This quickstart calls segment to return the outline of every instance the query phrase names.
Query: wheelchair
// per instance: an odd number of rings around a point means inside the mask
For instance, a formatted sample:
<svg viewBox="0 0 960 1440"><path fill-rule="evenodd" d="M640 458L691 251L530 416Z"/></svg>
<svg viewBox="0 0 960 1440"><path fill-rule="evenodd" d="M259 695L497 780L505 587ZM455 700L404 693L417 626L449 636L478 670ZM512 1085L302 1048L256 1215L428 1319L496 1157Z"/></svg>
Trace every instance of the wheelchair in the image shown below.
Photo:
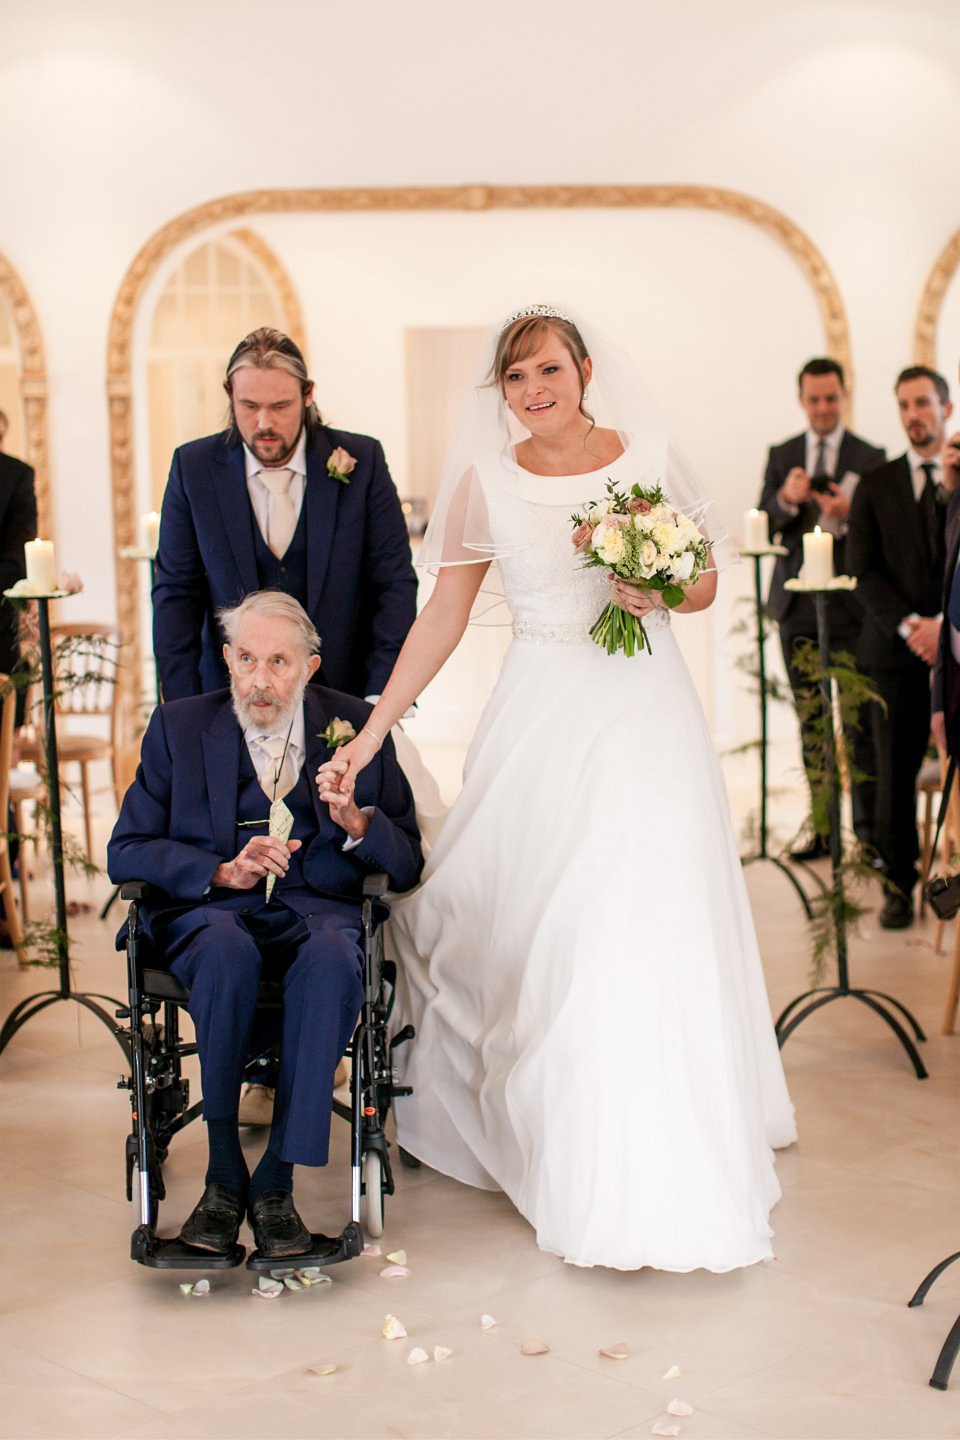
<svg viewBox="0 0 960 1440"><path fill-rule="evenodd" d="M126 1193L131 1202L137 1190L140 1222L131 1236L131 1259L145 1266L162 1269L227 1269L245 1262L248 1269L267 1271L283 1263L246 1250L239 1242L228 1255L205 1252L157 1233L159 1206L165 1195L163 1167L173 1137L201 1115L202 1102L190 1103L190 1081L183 1073L183 1060L197 1053L197 1045L180 1037L180 1009L188 1003L189 991L152 951L139 925L139 910L151 891L144 882L127 882L119 893L129 903L127 940L128 1004L116 1013L131 1053L131 1073L117 1084L130 1092L132 1123L125 1147ZM375 1239L383 1233L385 1198L395 1191L385 1127L394 1097L412 1093L411 1087L397 1085L394 1049L415 1037L409 1024L390 1038L388 1028L395 995L396 965L384 956L382 926L389 912L386 874L366 876L362 897L363 1003L347 1056L352 1060L350 1105L332 1097L333 1113L351 1124L352 1196L351 1219L338 1237L315 1235L309 1254L296 1257L298 1265L331 1265L361 1254L365 1235ZM263 982L257 1008L278 1009L282 1006L282 984ZM249 1079L276 1054L276 1048L250 1057L244 1079Z"/></svg>

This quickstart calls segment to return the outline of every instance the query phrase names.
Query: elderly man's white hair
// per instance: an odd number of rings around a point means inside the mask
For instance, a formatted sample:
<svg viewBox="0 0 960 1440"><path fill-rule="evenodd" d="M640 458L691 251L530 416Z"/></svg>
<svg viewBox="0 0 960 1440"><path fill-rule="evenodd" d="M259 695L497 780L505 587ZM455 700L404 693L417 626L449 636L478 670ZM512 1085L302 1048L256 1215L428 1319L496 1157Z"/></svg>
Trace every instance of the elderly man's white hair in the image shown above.
<svg viewBox="0 0 960 1440"><path fill-rule="evenodd" d="M228 644L234 647L240 620L246 615L253 614L282 619L292 622L298 629L302 643L305 658L320 652L321 642L317 631L302 605L292 596L282 591L264 590L249 593L237 606L219 610L218 617Z"/></svg>

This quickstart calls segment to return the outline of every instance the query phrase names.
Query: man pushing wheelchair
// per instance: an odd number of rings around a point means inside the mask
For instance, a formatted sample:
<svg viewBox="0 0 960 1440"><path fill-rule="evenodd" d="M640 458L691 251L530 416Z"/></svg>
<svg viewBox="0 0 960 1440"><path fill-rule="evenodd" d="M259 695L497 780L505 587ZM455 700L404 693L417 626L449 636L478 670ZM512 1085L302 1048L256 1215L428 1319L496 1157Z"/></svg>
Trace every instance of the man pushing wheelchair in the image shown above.
<svg viewBox="0 0 960 1440"><path fill-rule="evenodd" d="M180 1231L181 1242L219 1256L233 1251L245 1213L262 1257L277 1258L309 1253L312 1236L293 1204L293 1165L321 1166L327 1161L333 1075L353 1033L363 998L361 932L362 881L373 871L385 872L395 892L413 887L423 865L412 796L388 737L353 789L317 792L317 770L331 755L336 734L361 730L371 707L366 702L307 682L320 666L320 639L299 602L282 592L260 591L220 615L231 689L173 701L156 709L144 736L138 773L126 795L107 851L112 881L145 881L152 889L140 912L144 935L172 973L190 990L189 1009L196 1032L209 1151L204 1193ZM261 979L283 982L282 1032L274 1114L265 1152L251 1175L239 1140L238 1107Z"/></svg>

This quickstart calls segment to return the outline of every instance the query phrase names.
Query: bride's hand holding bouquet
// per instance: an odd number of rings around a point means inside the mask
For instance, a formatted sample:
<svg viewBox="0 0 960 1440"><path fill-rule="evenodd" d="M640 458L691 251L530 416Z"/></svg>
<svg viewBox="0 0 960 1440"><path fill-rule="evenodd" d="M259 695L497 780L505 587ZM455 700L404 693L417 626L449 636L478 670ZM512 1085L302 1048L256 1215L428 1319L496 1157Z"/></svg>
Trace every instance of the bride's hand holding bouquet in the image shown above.
<svg viewBox="0 0 960 1440"><path fill-rule="evenodd" d="M608 482L606 499L587 504L584 515L572 515L574 547L583 555L585 568L600 567L611 570L614 582L611 600L589 633L610 655L622 650L630 656L650 647L641 616L662 605L674 609L683 604L689 592L709 568L711 545L691 518L670 504L659 485L647 490L635 484L627 495Z"/></svg>

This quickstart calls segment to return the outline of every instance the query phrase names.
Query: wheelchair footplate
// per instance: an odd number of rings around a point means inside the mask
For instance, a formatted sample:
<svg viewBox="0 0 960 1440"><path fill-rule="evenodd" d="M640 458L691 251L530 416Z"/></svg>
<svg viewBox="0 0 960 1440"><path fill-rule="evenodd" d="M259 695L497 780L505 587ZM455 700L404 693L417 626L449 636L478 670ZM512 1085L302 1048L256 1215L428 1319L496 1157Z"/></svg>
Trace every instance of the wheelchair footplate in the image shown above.
<svg viewBox="0 0 960 1440"><path fill-rule="evenodd" d="M141 1225L131 1236L131 1259L149 1268L217 1270L238 1267L243 1261L246 1254L245 1247L236 1243L229 1252L221 1254L188 1245L177 1237L165 1238L159 1237L145 1225Z"/></svg>
<svg viewBox="0 0 960 1440"><path fill-rule="evenodd" d="M338 1237L330 1237L317 1233L312 1234L312 1244L309 1250L296 1255L266 1257L255 1249L246 1260L246 1269L261 1272L292 1268L304 1269L311 1266L324 1267L345 1261L360 1255L363 1249L363 1235L359 1224L352 1220Z"/></svg>

